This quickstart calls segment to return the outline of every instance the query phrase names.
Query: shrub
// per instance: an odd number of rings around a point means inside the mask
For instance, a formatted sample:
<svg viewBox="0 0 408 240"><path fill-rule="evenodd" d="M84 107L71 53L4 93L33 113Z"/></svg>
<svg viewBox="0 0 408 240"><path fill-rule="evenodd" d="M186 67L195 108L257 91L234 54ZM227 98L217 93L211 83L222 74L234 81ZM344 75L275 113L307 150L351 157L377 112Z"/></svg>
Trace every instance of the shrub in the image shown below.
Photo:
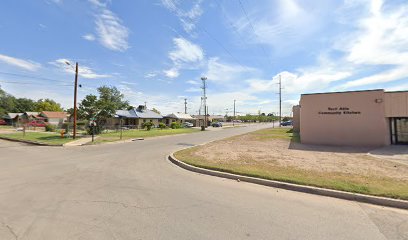
<svg viewBox="0 0 408 240"><path fill-rule="evenodd" d="M56 130L56 126L51 124L46 124L45 126L45 130L48 132L54 132Z"/></svg>
<svg viewBox="0 0 408 240"><path fill-rule="evenodd" d="M167 126L163 123L159 123L158 127L161 129L165 129L166 127Z"/></svg>
<svg viewBox="0 0 408 240"><path fill-rule="evenodd" d="M142 128L146 128L147 132L148 130L149 132L154 125L152 122L146 122L142 124Z"/></svg>
<svg viewBox="0 0 408 240"><path fill-rule="evenodd" d="M181 125L180 124L176 122L172 122L170 126L172 129L176 129L181 128Z"/></svg>

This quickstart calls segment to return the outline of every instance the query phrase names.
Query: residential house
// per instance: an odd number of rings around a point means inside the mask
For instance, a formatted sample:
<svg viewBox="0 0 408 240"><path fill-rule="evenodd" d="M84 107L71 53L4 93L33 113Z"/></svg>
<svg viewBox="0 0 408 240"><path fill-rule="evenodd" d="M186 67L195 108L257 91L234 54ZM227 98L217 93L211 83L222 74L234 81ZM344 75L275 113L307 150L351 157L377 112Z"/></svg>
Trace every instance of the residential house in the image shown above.
<svg viewBox="0 0 408 240"><path fill-rule="evenodd" d="M158 126L159 122L161 122L163 117L159 114L153 111L148 109L143 105L140 105L136 108L134 108L130 110L120 110L116 111L115 117L110 119L108 119L107 124L112 126L113 125L118 126L121 124L120 121L122 118L122 126L128 127L131 128L142 128L142 124L147 122L151 122L156 126Z"/></svg>
<svg viewBox="0 0 408 240"><path fill-rule="evenodd" d="M28 123L33 121L36 120L43 120L43 118L39 116L40 112L24 112L21 116L21 117L20 121L24 123Z"/></svg>
<svg viewBox="0 0 408 240"><path fill-rule="evenodd" d="M198 124L197 119L188 114L177 112L179 113L175 113L169 114L163 117L164 121L164 123L168 126L170 126L172 122L176 122L180 124L182 124L186 122L192 123L194 126L198 126Z"/></svg>
<svg viewBox="0 0 408 240"><path fill-rule="evenodd" d="M24 114L22 113L9 113L5 115L4 119L8 125L12 125L15 126L19 124L20 122L21 116Z"/></svg>
<svg viewBox="0 0 408 240"><path fill-rule="evenodd" d="M46 122L53 125L60 126L65 122L68 120L68 116L66 112L57 112L47 111L43 111L38 115L44 119L44 122Z"/></svg>

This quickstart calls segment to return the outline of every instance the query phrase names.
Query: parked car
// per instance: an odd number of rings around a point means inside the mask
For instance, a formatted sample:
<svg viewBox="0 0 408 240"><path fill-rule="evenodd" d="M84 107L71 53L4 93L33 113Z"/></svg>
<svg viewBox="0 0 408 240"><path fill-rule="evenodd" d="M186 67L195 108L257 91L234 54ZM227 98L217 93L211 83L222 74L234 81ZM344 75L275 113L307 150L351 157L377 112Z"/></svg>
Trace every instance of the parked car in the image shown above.
<svg viewBox="0 0 408 240"><path fill-rule="evenodd" d="M28 126L33 127L45 127L46 125L47 124L43 121L39 120L35 120L30 122L26 125Z"/></svg>
<svg viewBox="0 0 408 240"><path fill-rule="evenodd" d="M212 122L212 127L222 127L222 123L220 122L214 122L213 124Z"/></svg>
<svg viewBox="0 0 408 240"><path fill-rule="evenodd" d="M282 126L292 126L292 121L284 121L286 122L282 122L281 125Z"/></svg>
<svg viewBox="0 0 408 240"><path fill-rule="evenodd" d="M190 128L194 126L192 123L188 122L185 122L181 125L186 128Z"/></svg>
<svg viewBox="0 0 408 240"><path fill-rule="evenodd" d="M7 122L5 120L1 119L0 120L0 125L7 125Z"/></svg>

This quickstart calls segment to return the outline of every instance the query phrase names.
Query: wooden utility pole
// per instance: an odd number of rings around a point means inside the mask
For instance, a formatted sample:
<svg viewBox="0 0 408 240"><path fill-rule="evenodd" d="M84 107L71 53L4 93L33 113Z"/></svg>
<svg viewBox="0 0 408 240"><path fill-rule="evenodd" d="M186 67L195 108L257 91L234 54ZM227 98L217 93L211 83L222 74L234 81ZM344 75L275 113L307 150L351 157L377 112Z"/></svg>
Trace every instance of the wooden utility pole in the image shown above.
<svg viewBox="0 0 408 240"><path fill-rule="evenodd" d="M187 98L185 98L184 101L185 108L185 112L183 113L187 114Z"/></svg>
<svg viewBox="0 0 408 240"><path fill-rule="evenodd" d="M75 75L74 98L74 111L73 128L73 139L76 139L76 135L77 117L77 94L78 76L78 62L76 62Z"/></svg>

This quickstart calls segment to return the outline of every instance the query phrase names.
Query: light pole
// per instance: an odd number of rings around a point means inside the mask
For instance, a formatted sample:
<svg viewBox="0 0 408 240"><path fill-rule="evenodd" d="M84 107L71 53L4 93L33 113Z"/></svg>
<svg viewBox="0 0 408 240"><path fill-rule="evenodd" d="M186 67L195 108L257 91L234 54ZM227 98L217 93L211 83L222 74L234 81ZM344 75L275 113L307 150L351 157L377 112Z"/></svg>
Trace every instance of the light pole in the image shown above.
<svg viewBox="0 0 408 240"><path fill-rule="evenodd" d="M233 126L235 126L235 122L236 112L236 106L235 108L236 104L236 100L234 98L234 111L233 122Z"/></svg>
<svg viewBox="0 0 408 240"><path fill-rule="evenodd" d="M75 71L75 76L74 93L74 111L73 128L73 139L76 139L76 133L77 115L77 95L78 77L78 62L76 62ZM65 63L70 66L72 67L72 66L67 60Z"/></svg>
<svg viewBox="0 0 408 240"><path fill-rule="evenodd" d="M207 126L207 110L206 99L207 101L206 92L206 83L207 77L203 77L205 76L201 77L201 79L203 83L203 96L204 112L204 116L205 114L204 119L205 123L204 124L204 128L208 127Z"/></svg>

